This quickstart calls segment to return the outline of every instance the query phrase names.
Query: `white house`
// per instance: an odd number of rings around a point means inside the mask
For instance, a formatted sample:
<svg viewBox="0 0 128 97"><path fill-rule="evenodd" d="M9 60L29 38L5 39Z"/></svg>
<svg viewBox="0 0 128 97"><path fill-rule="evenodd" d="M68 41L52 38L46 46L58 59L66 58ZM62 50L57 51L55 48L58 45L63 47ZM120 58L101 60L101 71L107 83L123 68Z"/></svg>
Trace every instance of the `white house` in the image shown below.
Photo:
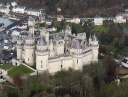
<svg viewBox="0 0 128 97"><path fill-rule="evenodd" d="M99 25L97 26L103 25L103 18L100 16L95 16L94 19L94 25Z"/></svg>
<svg viewBox="0 0 128 97"><path fill-rule="evenodd" d="M25 13L29 15L38 16L42 13L41 12L40 10L32 9L28 9L24 11L26 12Z"/></svg>
<svg viewBox="0 0 128 97"><path fill-rule="evenodd" d="M116 18L113 18L113 22L116 23L126 23L126 18L124 18L122 14L119 14L114 17Z"/></svg>
<svg viewBox="0 0 128 97"><path fill-rule="evenodd" d="M70 21L73 23L78 24L80 23L80 18L76 17L72 17L74 18Z"/></svg>
<svg viewBox="0 0 128 97"><path fill-rule="evenodd" d="M25 12L25 7L23 6L16 6L18 7L14 7L12 8L12 12L19 13L20 13L24 14Z"/></svg>
<svg viewBox="0 0 128 97"><path fill-rule="evenodd" d="M61 8L59 6L57 9L58 12L61 12Z"/></svg>
<svg viewBox="0 0 128 97"><path fill-rule="evenodd" d="M62 21L64 19L63 15L57 15L57 21Z"/></svg>
<svg viewBox="0 0 128 97"><path fill-rule="evenodd" d="M51 25L52 24L52 20L49 19L44 22L48 25Z"/></svg>
<svg viewBox="0 0 128 97"><path fill-rule="evenodd" d="M9 7L4 6L0 6L0 12L2 13L9 14L10 10Z"/></svg>
<svg viewBox="0 0 128 97"><path fill-rule="evenodd" d="M11 2L11 6L13 7L17 6L17 2Z"/></svg>

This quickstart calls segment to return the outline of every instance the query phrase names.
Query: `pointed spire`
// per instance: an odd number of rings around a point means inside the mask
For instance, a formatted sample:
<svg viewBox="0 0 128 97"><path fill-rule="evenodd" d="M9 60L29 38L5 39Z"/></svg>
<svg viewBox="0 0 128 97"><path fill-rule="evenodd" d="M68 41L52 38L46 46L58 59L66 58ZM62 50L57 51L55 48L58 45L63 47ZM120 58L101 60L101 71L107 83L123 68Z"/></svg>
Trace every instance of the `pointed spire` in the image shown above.
<svg viewBox="0 0 128 97"><path fill-rule="evenodd" d="M50 40L50 44L53 44L53 40L51 38Z"/></svg>
<svg viewBox="0 0 128 97"><path fill-rule="evenodd" d="M46 40L47 39L43 36L42 35L39 41L38 46L46 46L47 45Z"/></svg>
<svg viewBox="0 0 128 97"><path fill-rule="evenodd" d="M28 33L27 39L30 40L34 39L33 38L32 34L29 32Z"/></svg>
<svg viewBox="0 0 128 97"><path fill-rule="evenodd" d="M93 41L97 41L97 38L95 34L93 36Z"/></svg>
<svg viewBox="0 0 128 97"><path fill-rule="evenodd" d="M90 33L89 40L92 40L92 35Z"/></svg>

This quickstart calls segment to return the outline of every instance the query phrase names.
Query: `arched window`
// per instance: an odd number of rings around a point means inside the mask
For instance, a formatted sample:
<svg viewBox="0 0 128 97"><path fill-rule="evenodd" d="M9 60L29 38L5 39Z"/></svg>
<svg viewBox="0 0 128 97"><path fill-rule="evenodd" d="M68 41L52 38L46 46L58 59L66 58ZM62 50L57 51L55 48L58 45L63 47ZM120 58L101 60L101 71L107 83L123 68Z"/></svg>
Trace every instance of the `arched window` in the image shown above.
<svg viewBox="0 0 128 97"><path fill-rule="evenodd" d="M78 58L77 60L77 65L78 63Z"/></svg>

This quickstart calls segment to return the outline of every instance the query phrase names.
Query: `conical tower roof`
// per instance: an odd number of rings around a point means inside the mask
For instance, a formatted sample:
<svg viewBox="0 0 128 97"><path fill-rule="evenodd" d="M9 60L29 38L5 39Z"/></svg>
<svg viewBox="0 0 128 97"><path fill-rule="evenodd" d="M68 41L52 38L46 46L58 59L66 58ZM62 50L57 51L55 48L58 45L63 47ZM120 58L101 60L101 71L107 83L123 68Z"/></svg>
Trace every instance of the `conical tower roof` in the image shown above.
<svg viewBox="0 0 128 97"><path fill-rule="evenodd" d="M41 37L39 41L38 46L46 46L47 44L45 36L44 36L42 37Z"/></svg>
<svg viewBox="0 0 128 97"><path fill-rule="evenodd" d="M78 49L82 49L80 44L78 40L73 40L72 43L71 48Z"/></svg>

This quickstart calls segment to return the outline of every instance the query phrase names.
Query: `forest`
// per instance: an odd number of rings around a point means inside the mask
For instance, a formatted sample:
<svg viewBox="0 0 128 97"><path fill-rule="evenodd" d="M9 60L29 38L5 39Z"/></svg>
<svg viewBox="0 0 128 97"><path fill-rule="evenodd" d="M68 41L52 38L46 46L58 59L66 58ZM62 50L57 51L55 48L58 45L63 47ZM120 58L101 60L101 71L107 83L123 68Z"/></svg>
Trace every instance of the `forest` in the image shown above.
<svg viewBox="0 0 128 97"><path fill-rule="evenodd" d="M45 8L47 13L50 14L57 14L56 10L59 6L62 10L63 11L59 14L70 15L75 15L86 16L95 14L100 13L98 14L108 15L112 15L123 11L123 6L122 6L124 3L126 8L127 6L128 1L126 0L14 0L20 5L26 6L28 8ZM13 0L1 0L1 2L10 2ZM109 13L111 14L108 14Z"/></svg>

